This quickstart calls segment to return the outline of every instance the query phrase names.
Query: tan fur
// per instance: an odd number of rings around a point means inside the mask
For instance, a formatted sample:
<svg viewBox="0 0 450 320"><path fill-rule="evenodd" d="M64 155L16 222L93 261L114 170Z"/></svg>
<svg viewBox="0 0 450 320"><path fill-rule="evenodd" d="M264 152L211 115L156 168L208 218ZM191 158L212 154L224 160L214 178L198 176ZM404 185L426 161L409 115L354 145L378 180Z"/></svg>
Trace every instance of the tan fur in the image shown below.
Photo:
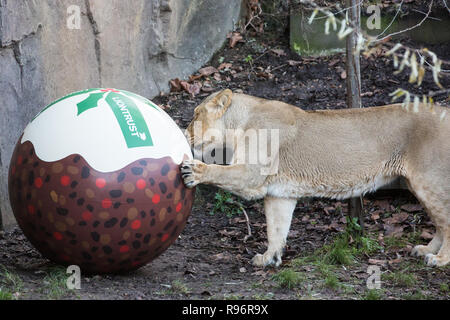
<svg viewBox="0 0 450 320"><path fill-rule="evenodd" d="M411 253L424 256L429 265L443 266L450 261L450 122L449 118L439 119L445 108L434 106L434 112L421 105L417 113L403 109L400 105L390 105L379 107L325 111L305 111L282 102L266 100L232 92L228 89L212 95L196 108L194 118L185 133L198 158L202 151L223 146L226 129L279 129L278 171L272 175L261 174L261 165L244 163L234 155L229 166L206 164L198 160L184 161L182 168L185 185L192 187L200 183L216 185L247 199L265 199L265 210L269 243L268 250L262 255L255 256L253 263L259 266L281 263L281 254L285 243L296 201L299 197L316 196L340 199L358 196L373 191L400 176L406 177L411 190L427 210L437 229L435 237L427 246L416 246ZM194 121L200 121L204 130L216 127L222 133L221 137L206 141L201 136L194 136ZM235 133L233 147L244 138L241 133Z"/></svg>

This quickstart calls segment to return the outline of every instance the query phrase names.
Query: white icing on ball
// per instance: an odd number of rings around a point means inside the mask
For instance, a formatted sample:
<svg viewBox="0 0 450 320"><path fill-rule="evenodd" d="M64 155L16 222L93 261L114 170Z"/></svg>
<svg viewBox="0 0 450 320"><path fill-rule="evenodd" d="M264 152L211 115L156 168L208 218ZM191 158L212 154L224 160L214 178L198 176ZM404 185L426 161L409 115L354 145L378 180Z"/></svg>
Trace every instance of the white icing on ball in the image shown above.
<svg viewBox="0 0 450 320"><path fill-rule="evenodd" d="M139 159L148 158L158 159L169 156L177 164L181 163L185 155L192 159L190 148L183 133L169 115L152 102L142 97L127 91L110 89L90 89L71 94L49 105L36 116L26 127L21 142L29 141L33 144L37 156L43 161L52 162L60 160L72 154L80 154L89 164L94 169L101 172L111 172L116 171Z"/></svg>

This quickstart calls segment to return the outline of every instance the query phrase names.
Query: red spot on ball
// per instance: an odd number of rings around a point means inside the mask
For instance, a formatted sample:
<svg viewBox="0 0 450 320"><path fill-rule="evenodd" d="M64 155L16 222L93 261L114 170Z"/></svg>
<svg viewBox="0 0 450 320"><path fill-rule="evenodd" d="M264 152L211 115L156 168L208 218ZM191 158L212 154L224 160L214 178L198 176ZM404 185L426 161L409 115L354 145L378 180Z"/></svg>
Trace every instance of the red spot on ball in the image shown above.
<svg viewBox="0 0 450 320"><path fill-rule="evenodd" d="M53 236L56 240L62 240L63 237L61 233L59 232L55 232L54 231Z"/></svg>
<svg viewBox="0 0 450 320"><path fill-rule="evenodd" d="M125 245L123 245L119 248L119 252L121 253L125 253L129 251L129 246Z"/></svg>
<svg viewBox="0 0 450 320"><path fill-rule="evenodd" d="M27 208L28 213L33 215L35 212L35 207L32 205L28 205Z"/></svg>
<svg viewBox="0 0 450 320"><path fill-rule="evenodd" d="M181 208L182 210L182 206L181 202L179 202L176 207L176 212L180 212Z"/></svg>
<svg viewBox="0 0 450 320"><path fill-rule="evenodd" d="M164 242L169 238L169 234L167 233L163 235L161 239L162 242Z"/></svg>
<svg viewBox="0 0 450 320"><path fill-rule="evenodd" d="M106 180L102 178L97 178L95 184L96 182L96 185L98 188L102 188L106 186Z"/></svg>
<svg viewBox="0 0 450 320"><path fill-rule="evenodd" d="M112 206L112 202L111 199L107 198L106 198L102 200L102 207L106 209L111 207Z"/></svg>
<svg viewBox="0 0 450 320"><path fill-rule="evenodd" d="M143 179L139 179L136 183L136 187L139 189L144 189L146 186L146 181Z"/></svg>
<svg viewBox="0 0 450 320"><path fill-rule="evenodd" d="M155 194L152 198L152 202L155 204L159 203L160 201L160 196L157 194Z"/></svg>
<svg viewBox="0 0 450 320"><path fill-rule="evenodd" d="M82 213L82 216L83 220L88 221L92 219L92 213L88 211L86 211Z"/></svg>
<svg viewBox="0 0 450 320"><path fill-rule="evenodd" d="M35 179L34 184L36 188L41 188L43 184L43 182L42 178L39 177Z"/></svg>
<svg viewBox="0 0 450 320"><path fill-rule="evenodd" d="M17 164L20 165L21 165L23 161L23 158L20 154L17 159Z"/></svg>
<svg viewBox="0 0 450 320"><path fill-rule="evenodd" d="M134 220L131 225L131 228L135 230L140 228L141 226L141 221L139 220Z"/></svg>
<svg viewBox="0 0 450 320"><path fill-rule="evenodd" d="M66 175L65 175L61 177L60 182L62 186L68 186L70 183L70 177Z"/></svg>

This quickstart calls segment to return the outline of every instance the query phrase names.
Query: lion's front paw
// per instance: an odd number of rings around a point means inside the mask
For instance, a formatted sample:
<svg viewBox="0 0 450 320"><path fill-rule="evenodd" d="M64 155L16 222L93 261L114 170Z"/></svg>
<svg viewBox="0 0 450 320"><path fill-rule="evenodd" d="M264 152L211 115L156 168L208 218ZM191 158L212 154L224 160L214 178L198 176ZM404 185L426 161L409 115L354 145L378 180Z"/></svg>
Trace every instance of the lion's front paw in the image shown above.
<svg viewBox="0 0 450 320"><path fill-rule="evenodd" d="M274 254L266 252L263 254L257 254L253 257L252 262L253 265L259 267L263 267L271 265L278 267L281 263L282 262L280 254Z"/></svg>
<svg viewBox="0 0 450 320"><path fill-rule="evenodd" d="M186 160L182 162L181 169L182 177L186 186L189 188L192 188L203 181L202 179L204 174L206 170L207 165L200 161L195 159L190 160Z"/></svg>
<svg viewBox="0 0 450 320"><path fill-rule="evenodd" d="M425 261L428 266L438 266L436 267L444 266L450 262L450 257L446 257L430 253L425 256Z"/></svg>
<svg viewBox="0 0 450 320"><path fill-rule="evenodd" d="M430 253L433 253L429 246L422 245L417 245L412 249L411 254L413 256L424 256Z"/></svg>

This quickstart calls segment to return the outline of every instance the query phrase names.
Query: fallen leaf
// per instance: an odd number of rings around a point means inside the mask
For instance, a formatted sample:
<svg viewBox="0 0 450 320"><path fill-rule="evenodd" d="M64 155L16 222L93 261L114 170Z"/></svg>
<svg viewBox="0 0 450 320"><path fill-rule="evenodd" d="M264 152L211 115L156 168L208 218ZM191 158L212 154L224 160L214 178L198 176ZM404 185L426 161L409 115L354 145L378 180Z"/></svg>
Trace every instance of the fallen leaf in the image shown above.
<svg viewBox="0 0 450 320"><path fill-rule="evenodd" d="M378 206L381 209L388 211L390 210L390 203L386 200L376 200L375 202L374 200L374 205Z"/></svg>
<svg viewBox="0 0 450 320"><path fill-rule="evenodd" d="M193 97L199 93L200 93L201 86L202 86L200 82L195 82L192 84L191 84L186 81L180 81L180 83L181 87Z"/></svg>
<svg viewBox="0 0 450 320"><path fill-rule="evenodd" d="M329 215L335 212L335 207L334 207L328 206L330 207L326 207L323 209L326 214Z"/></svg>
<svg viewBox="0 0 450 320"><path fill-rule="evenodd" d="M301 233L297 230L290 230L288 234L289 239L290 238L294 238L296 237Z"/></svg>
<svg viewBox="0 0 450 320"><path fill-rule="evenodd" d="M341 79L346 79L347 78L347 74L345 70L343 71L342 71L340 75Z"/></svg>
<svg viewBox="0 0 450 320"><path fill-rule="evenodd" d="M232 259L232 255L231 254L227 252L216 254L211 256L214 260L225 261L230 261Z"/></svg>
<svg viewBox="0 0 450 320"><path fill-rule="evenodd" d="M395 264L399 263L403 260L401 256L399 256L395 259L391 260L388 261L389 265Z"/></svg>
<svg viewBox="0 0 450 320"><path fill-rule="evenodd" d="M214 89L209 81L205 81L202 86L201 91L208 93L214 91Z"/></svg>
<svg viewBox="0 0 450 320"><path fill-rule="evenodd" d="M340 60L339 59L335 59L329 62L329 67L331 67L337 64L337 62L338 64Z"/></svg>
<svg viewBox="0 0 450 320"><path fill-rule="evenodd" d="M433 239L434 235L427 230L425 229L423 229L421 234L420 237L420 238L428 240Z"/></svg>
<svg viewBox="0 0 450 320"><path fill-rule="evenodd" d="M422 211L423 209L423 207L419 204L406 204L402 206L401 205L401 209L410 213Z"/></svg>
<svg viewBox="0 0 450 320"><path fill-rule="evenodd" d="M384 237L383 233L380 232L378 235L377 240L378 241L380 245L384 246L385 242L384 244Z"/></svg>
<svg viewBox="0 0 450 320"><path fill-rule="evenodd" d="M349 234L348 244L352 244L354 241L352 236L350 235Z"/></svg>
<svg viewBox="0 0 450 320"><path fill-rule="evenodd" d="M387 261L385 260L373 259L369 259L368 262L369 264L374 265L386 265Z"/></svg>
<svg viewBox="0 0 450 320"><path fill-rule="evenodd" d="M265 72L260 72L256 73L257 76L263 78L269 79L270 78L270 74Z"/></svg>
<svg viewBox="0 0 450 320"><path fill-rule="evenodd" d="M369 96L370 97L374 95L374 92L369 91L367 92L361 93L361 97Z"/></svg>
<svg viewBox="0 0 450 320"><path fill-rule="evenodd" d="M238 42L243 40L243 38L241 34L237 32L233 32L229 38L230 38L229 44L230 48L234 48L235 46Z"/></svg>
<svg viewBox="0 0 450 320"><path fill-rule="evenodd" d="M227 231L225 228L224 230L220 230L219 233L225 236L229 237L236 236L240 234L240 231L236 230L231 231Z"/></svg>
<svg viewBox="0 0 450 320"><path fill-rule="evenodd" d="M217 72L213 74L215 75L213 76L216 81L221 81L222 79L220 73Z"/></svg>
<svg viewBox="0 0 450 320"><path fill-rule="evenodd" d="M169 83L171 87L171 92L174 92L181 91L182 88L180 83L180 79L176 78L177 79L170 80Z"/></svg>
<svg viewBox="0 0 450 320"><path fill-rule="evenodd" d="M383 219L383 222L389 224L396 224L404 222L409 216L409 214L405 212L399 212L401 213L394 214L389 218Z"/></svg>
<svg viewBox="0 0 450 320"><path fill-rule="evenodd" d="M339 225L337 222L333 222L329 225L329 229L331 230L340 231L338 232L344 231L344 230L343 226Z"/></svg>
<svg viewBox="0 0 450 320"><path fill-rule="evenodd" d="M377 210L371 213L371 219L374 221L378 220L380 217L380 213L382 213L382 211L381 210Z"/></svg>
<svg viewBox="0 0 450 320"><path fill-rule="evenodd" d="M240 273L245 273L247 271L245 267L242 267L239 269Z"/></svg>
<svg viewBox="0 0 450 320"><path fill-rule="evenodd" d="M279 56L285 56L286 54L284 50L280 49L271 49L272 52Z"/></svg>
<svg viewBox="0 0 450 320"><path fill-rule="evenodd" d="M302 63L301 61L289 60L287 61L289 65L294 66L298 65Z"/></svg>
<svg viewBox="0 0 450 320"><path fill-rule="evenodd" d="M385 236L391 236L397 238L401 237L403 235L403 231L404 227L402 226L396 226L388 224L385 224L384 226L385 232Z"/></svg>
<svg viewBox="0 0 450 320"><path fill-rule="evenodd" d="M199 73L203 76L208 76L217 72L218 70L215 68L211 66L207 66L209 67L205 67L198 70Z"/></svg>
<svg viewBox="0 0 450 320"><path fill-rule="evenodd" d="M226 69L230 69L232 66L232 64L230 63L223 63L219 65L218 70Z"/></svg>
<svg viewBox="0 0 450 320"><path fill-rule="evenodd" d="M268 272L269 271L265 271L262 269L260 270L258 270L252 273L252 275L256 275L266 277L266 276Z"/></svg>

